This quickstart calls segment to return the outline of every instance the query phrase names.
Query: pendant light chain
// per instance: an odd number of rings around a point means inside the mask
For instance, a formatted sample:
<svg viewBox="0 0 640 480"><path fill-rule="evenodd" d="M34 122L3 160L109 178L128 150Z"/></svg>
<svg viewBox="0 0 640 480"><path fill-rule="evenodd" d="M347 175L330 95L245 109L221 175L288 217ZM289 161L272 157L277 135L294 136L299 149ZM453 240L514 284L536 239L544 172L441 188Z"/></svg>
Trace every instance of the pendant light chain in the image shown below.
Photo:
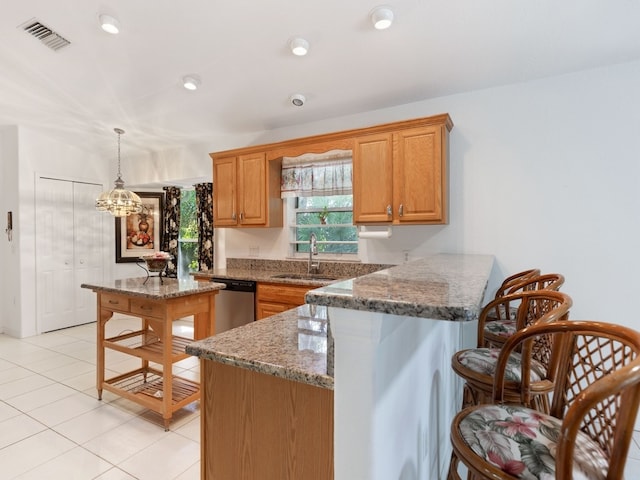
<svg viewBox="0 0 640 480"><path fill-rule="evenodd" d="M118 135L117 151L118 165L118 178L121 178L121 135L126 132L119 128L115 128L114 130Z"/></svg>
<svg viewBox="0 0 640 480"><path fill-rule="evenodd" d="M117 149L118 165L118 177L121 177L121 135L118 131L118 145Z"/></svg>

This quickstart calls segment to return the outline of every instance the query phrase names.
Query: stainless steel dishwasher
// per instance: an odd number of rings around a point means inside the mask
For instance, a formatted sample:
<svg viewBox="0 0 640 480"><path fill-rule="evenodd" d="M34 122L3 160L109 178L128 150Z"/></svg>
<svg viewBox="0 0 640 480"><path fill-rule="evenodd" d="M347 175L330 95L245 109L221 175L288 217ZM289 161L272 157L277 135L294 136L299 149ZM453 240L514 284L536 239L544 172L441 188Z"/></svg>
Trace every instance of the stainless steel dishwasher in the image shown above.
<svg viewBox="0 0 640 480"><path fill-rule="evenodd" d="M215 317L216 323L215 332L220 333L255 321L255 301L256 283L255 281L220 278L211 278L211 282L222 283L226 285L226 289L221 289L215 299Z"/></svg>

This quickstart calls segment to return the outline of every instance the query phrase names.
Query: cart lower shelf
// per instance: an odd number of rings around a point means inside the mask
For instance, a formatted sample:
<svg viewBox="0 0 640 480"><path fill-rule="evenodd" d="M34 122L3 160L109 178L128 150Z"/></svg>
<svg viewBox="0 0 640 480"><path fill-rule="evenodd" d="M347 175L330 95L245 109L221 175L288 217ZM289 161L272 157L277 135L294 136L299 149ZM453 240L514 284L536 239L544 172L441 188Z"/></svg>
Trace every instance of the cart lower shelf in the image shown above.
<svg viewBox="0 0 640 480"><path fill-rule="evenodd" d="M171 401L167 404L164 400L166 390L162 372L152 368L140 368L106 380L102 384L102 388L146 407L163 415L166 430L171 418L172 413L199 399L200 395L200 387L199 383L173 375L171 377ZM102 393L99 389L98 396L102 398Z"/></svg>

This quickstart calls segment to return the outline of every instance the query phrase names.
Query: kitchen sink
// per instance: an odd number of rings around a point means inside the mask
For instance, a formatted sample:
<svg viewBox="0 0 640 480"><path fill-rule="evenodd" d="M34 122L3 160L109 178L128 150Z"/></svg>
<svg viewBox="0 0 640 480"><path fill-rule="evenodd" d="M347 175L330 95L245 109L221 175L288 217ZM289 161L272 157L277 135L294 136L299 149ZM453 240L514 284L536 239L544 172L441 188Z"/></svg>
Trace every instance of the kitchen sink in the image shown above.
<svg viewBox="0 0 640 480"><path fill-rule="evenodd" d="M287 273L282 274L274 275L270 278L282 279L297 280L306 280L329 281L333 281L337 280L337 278L329 276L318 274L305 274Z"/></svg>

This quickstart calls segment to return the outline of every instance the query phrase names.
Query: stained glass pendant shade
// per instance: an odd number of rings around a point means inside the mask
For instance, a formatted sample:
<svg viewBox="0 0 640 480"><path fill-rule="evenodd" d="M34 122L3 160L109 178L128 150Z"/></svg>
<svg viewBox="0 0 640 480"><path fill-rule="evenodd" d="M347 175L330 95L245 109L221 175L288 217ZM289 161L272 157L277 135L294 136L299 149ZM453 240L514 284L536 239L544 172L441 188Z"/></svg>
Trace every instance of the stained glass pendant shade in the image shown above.
<svg viewBox="0 0 640 480"><path fill-rule="evenodd" d="M140 213L143 207L140 197L133 192L129 191L124 188L124 182L121 177L120 136L125 133L121 128L114 129L118 136L118 149L117 153L118 163L118 169L117 178L115 181L115 188L109 191L102 192L96 200L95 208L99 211L104 211L108 212L115 217L123 217L128 216L134 213Z"/></svg>

